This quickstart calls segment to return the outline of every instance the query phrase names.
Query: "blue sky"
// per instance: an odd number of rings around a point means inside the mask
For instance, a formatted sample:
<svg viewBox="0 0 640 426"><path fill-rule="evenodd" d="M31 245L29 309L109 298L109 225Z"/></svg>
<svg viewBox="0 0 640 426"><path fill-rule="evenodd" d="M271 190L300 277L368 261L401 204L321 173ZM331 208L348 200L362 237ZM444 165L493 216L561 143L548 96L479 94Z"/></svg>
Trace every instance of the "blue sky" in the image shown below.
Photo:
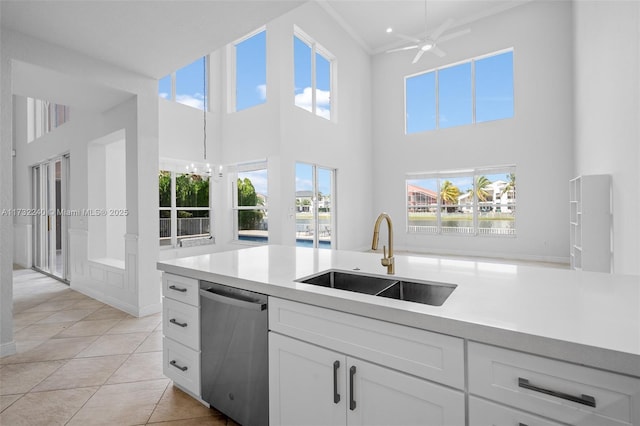
<svg viewBox="0 0 640 426"><path fill-rule="evenodd" d="M204 106L204 58L200 58L192 63L176 71L176 102L194 107L202 110ZM168 99L171 95L171 75L160 80L159 85L159 93L161 97Z"/></svg>
<svg viewBox="0 0 640 426"><path fill-rule="evenodd" d="M450 181L459 188L461 194L465 193L473 187L473 178L470 176L464 176L450 177L444 176L439 178L440 180L440 186L446 180ZM430 178L426 179L407 179L408 184L431 190L437 194L440 192L438 184L437 178ZM509 182L509 178L507 173L498 173L496 174L479 174L476 176L484 176L491 182L502 181Z"/></svg>
<svg viewBox="0 0 640 426"><path fill-rule="evenodd" d="M473 100L473 88L475 84L475 104L476 122L482 122L512 117L514 113L513 76L513 51L503 53L473 61L475 69L473 73L471 62L464 63L414 76L406 79L406 117L407 121L406 132L413 133L468 124L472 124ZM473 86L472 82L472 74L476 78ZM439 108L436 114L437 99Z"/></svg>
<svg viewBox="0 0 640 426"><path fill-rule="evenodd" d="M296 163L296 191L313 191L313 186L312 165L304 163ZM325 195L331 194L331 170L318 167L318 191Z"/></svg>

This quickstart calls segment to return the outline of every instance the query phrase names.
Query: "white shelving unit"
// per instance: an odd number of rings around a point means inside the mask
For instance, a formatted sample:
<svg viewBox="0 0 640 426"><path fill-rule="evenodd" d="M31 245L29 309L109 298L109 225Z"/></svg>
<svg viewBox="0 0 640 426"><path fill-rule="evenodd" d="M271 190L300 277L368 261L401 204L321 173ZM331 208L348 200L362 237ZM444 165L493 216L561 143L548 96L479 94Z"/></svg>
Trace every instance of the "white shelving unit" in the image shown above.
<svg viewBox="0 0 640 426"><path fill-rule="evenodd" d="M570 264L572 269L599 272L611 272L612 263L611 232L612 228L611 193L611 177L607 175L586 175L576 177L570 181Z"/></svg>

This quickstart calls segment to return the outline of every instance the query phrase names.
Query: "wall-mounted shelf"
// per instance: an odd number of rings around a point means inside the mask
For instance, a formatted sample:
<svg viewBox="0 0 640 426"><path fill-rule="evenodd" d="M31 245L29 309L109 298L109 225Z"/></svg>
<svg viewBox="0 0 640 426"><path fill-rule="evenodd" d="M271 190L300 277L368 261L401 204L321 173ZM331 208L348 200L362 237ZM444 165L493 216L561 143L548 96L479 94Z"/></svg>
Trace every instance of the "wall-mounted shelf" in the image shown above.
<svg viewBox="0 0 640 426"><path fill-rule="evenodd" d="M590 271L611 272L612 263L611 234L611 177L607 175L587 175L574 178L570 182L570 261L572 269Z"/></svg>

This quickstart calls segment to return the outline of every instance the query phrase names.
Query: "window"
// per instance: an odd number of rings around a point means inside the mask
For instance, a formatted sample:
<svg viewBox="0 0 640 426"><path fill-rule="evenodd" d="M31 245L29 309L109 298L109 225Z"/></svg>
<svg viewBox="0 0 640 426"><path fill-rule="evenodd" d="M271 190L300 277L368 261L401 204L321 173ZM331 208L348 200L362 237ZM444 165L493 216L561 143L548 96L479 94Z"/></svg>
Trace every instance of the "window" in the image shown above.
<svg viewBox="0 0 640 426"><path fill-rule="evenodd" d="M332 70L334 66L333 56L296 27L294 31L294 104L323 118L331 119L332 107Z"/></svg>
<svg viewBox="0 0 640 426"><path fill-rule="evenodd" d="M472 123L472 99L471 76L471 63L469 62L442 69L438 71L438 93L439 107L438 122L439 128L444 128L463 125Z"/></svg>
<svg viewBox="0 0 640 426"><path fill-rule="evenodd" d="M174 73L163 78L159 82L158 88L160 97L168 100L172 100L185 105L202 110L208 110L208 98L207 57L205 56L178 70Z"/></svg>
<svg viewBox="0 0 640 426"><path fill-rule="evenodd" d="M236 178L233 183L232 193L234 194L233 207L235 211L234 220L235 240L250 243L268 243L268 190L267 167L266 161L258 163L245 164L236 166Z"/></svg>
<svg viewBox="0 0 640 426"><path fill-rule="evenodd" d="M68 106L53 103L38 99L27 97L27 142L29 143L38 138L52 131L56 128L69 121L69 116L70 110Z"/></svg>
<svg viewBox="0 0 640 426"><path fill-rule="evenodd" d="M262 29L233 44L232 52L234 59L228 62L235 64L235 71L229 74L234 75L234 85L235 91L231 91L236 95L232 98L235 102L233 110L239 111L265 103L267 94L266 77L266 30Z"/></svg>
<svg viewBox="0 0 640 426"><path fill-rule="evenodd" d="M462 235L515 236L516 190L516 180L515 167L486 168L466 171L412 175L406 178L407 206L407 229L409 233L451 234Z"/></svg>
<svg viewBox="0 0 640 426"><path fill-rule="evenodd" d="M335 247L335 169L325 168L312 164L296 163L296 245L302 247L329 248Z"/></svg>
<svg viewBox="0 0 640 426"><path fill-rule="evenodd" d="M193 173L180 173L163 170L159 171L159 208L160 246L177 246L182 239L196 237L206 237L211 235L211 225L210 220L211 212L209 192L209 176Z"/></svg>
<svg viewBox="0 0 640 426"><path fill-rule="evenodd" d="M508 50L439 69L405 77L405 132L408 134L431 130L513 117L514 111L513 78L513 50Z"/></svg>
<svg viewBox="0 0 640 426"><path fill-rule="evenodd" d="M481 122L508 118L512 117L514 113L513 78L513 52L509 51L504 53L476 60L475 65L476 116L476 122Z"/></svg>

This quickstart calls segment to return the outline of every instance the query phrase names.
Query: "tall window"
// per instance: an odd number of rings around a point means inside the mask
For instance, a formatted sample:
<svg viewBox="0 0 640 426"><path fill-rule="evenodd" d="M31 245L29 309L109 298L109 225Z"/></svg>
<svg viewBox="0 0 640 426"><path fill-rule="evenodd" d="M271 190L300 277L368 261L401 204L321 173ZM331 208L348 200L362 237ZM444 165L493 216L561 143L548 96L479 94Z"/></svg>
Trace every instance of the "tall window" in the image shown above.
<svg viewBox="0 0 640 426"><path fill-rule="evenodd" d="M208 80L207 76L208 72L207 57L205 56L167 76L159 80L158 88L160 97L202 110L208 110L208 95Z"/></svg>
<svg viewBox="0 0 640 426"><path fill-rule="evenodd" d="M473 59L459 64L405 77L405 130L407 134L431 130L513 117L514 111L513 67L513 51L509 50Z"/></svg>
<svg viewBox="0 0 640 426"><path fill-rule="evenodd" d="M295 87L294 104L319 116L331 120L332 106L332 71L335 61L331 54L296 27L294 31L294 83Z"/></svg>
<svg viewBox="0 0 640 426"><path fill-rule="evenodd" d="M235 240L250 243L268 243L268 189L267 166L266 162L257 162L259 163L244 164L236 166L236 178L233 183L232 191L234 196L233 205L235 212L234 218Z"/></svg>
<svg viewBox="0 0 640 426"><path fill-rule="evenodd" d="M206 237L211 235L211 210L209 192L209 176L192 173L180 173L161 170L159 174L159 208L160 246L177 246L183 238Z"/></svg>
<svg viewBox="0 0 640 426"><path fill-rule="evenodd" d="M234 76L232 95L230 99L234 101L231 111L240 111L266 102L267 91L266 80L266 30L261 29L234 43L231 50L233 56L229 62L234 64L234 70L229 74Z"/></svg>
<svg viewBox="0 0 640 426"><path fill-rule="evenodd" d="M335 169L321 167L314 164L296 163L296 245L304 247L329 248L335 247Z"/></svg>
<svg viewBox="0 0 640 426"><path fill-rule="evenodd" d="M516 236L515 222L516 206L516 180L515 167L477 169L470 171L448 172L411 175L406 178L407 208L407 229L409 233L422 233L493 236Z"/></svg>
<svg viewBox="0 0 640 426"><path fill-rule="evenodd" d="M31 142L36 139L50 132L56 128L69 121L70 110L68 106L58 104L38 99L27 97L27 142Z"/></svg>

